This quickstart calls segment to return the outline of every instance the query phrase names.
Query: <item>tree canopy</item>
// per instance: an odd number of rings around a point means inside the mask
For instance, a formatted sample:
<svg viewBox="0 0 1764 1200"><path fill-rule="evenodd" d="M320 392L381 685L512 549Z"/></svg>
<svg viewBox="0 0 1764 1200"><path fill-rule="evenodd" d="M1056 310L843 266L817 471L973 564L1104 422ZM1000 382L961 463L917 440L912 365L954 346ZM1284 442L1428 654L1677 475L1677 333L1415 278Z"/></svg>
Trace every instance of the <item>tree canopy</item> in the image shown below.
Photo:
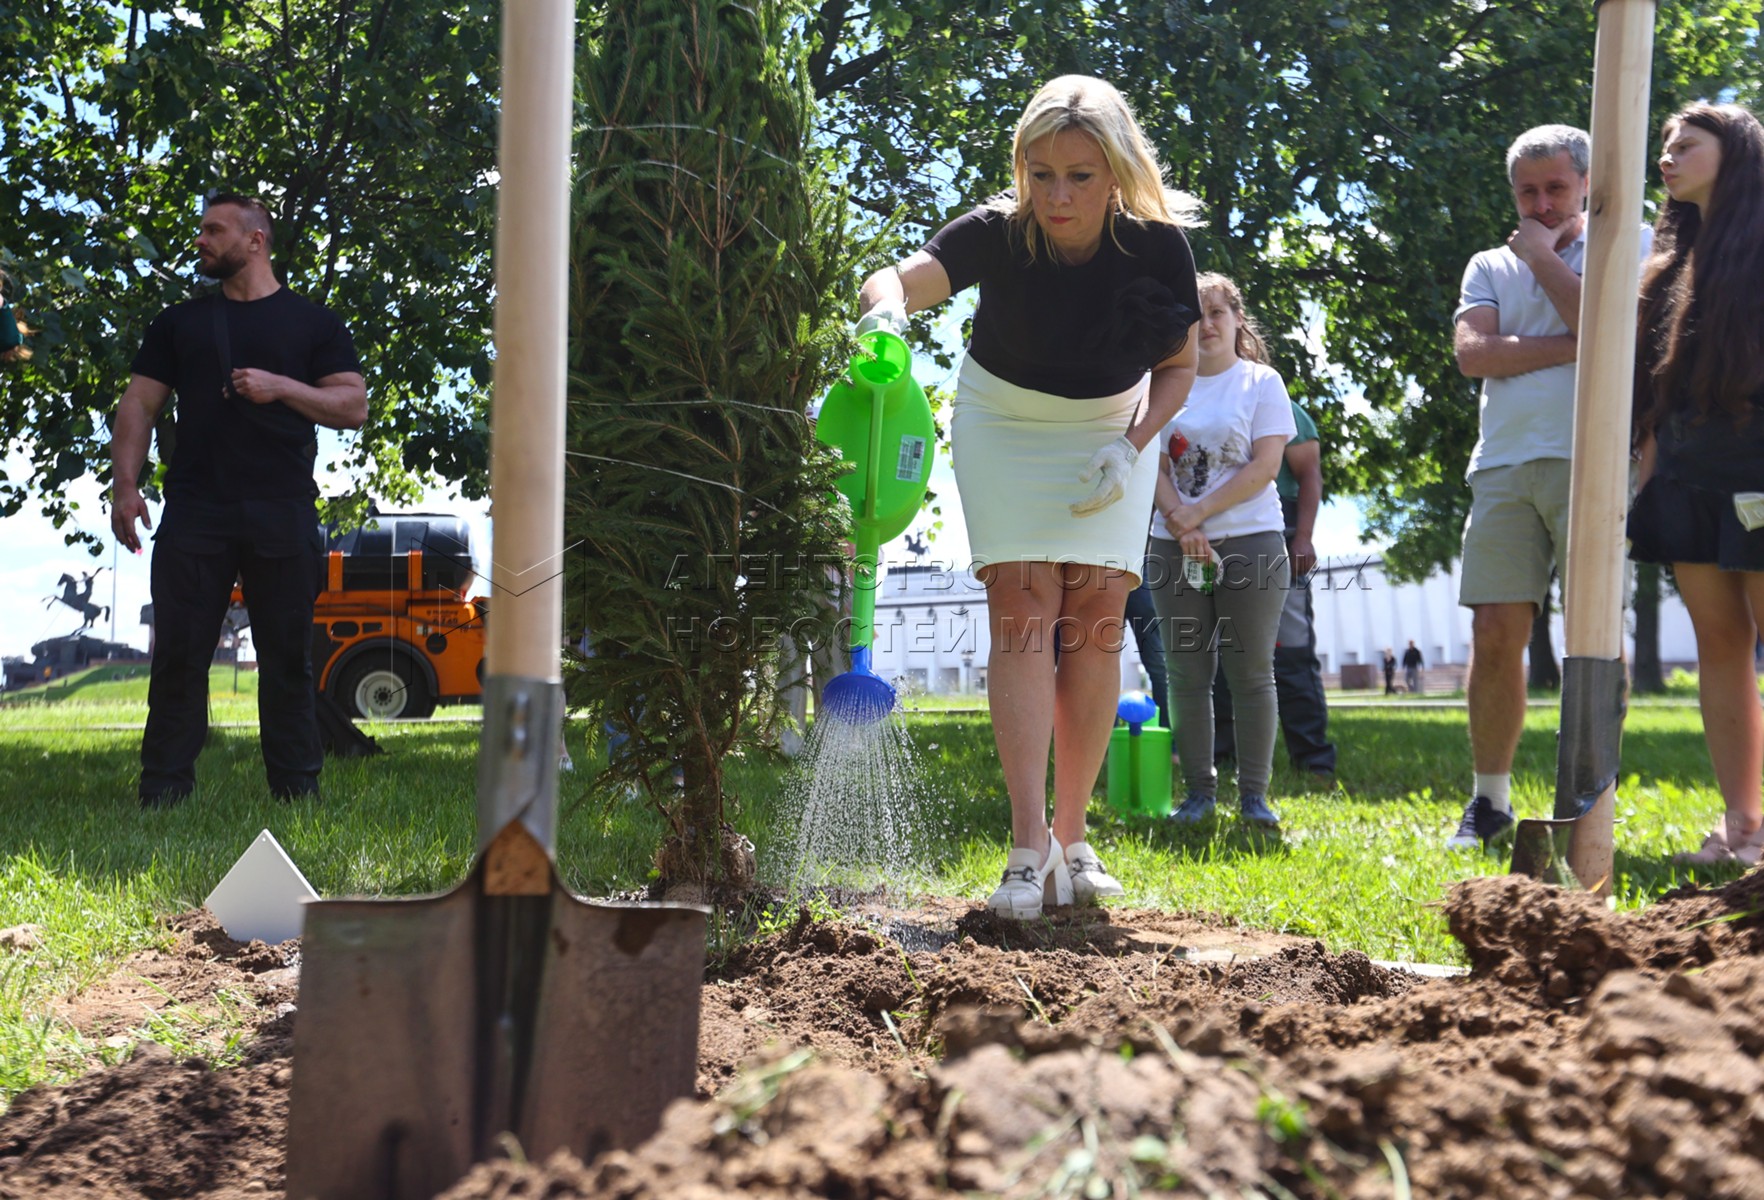
<svg viewBox="0 0 1764 1200"><path fill-rule="evenodd" d="M1449 315L1470 253L1502 241L1514 221L1501 167L1505 143L1534 123L1588 121L1594 6L1476 0L1122 0L821 0L790 26L820 106L820 129L860 210L899 222L896 249L911 249L942 221L1008 184L1009 132L1032 90L1059 72L1095 73L1123 88L1159 147L1174 182L1207 202L1207 225L1193 237L1201 265L1235 275L1275 340L1276 363L1321 423L1332 490L1367 496L1372 530L1394 540L1388 565L1413 575L1452 558L1467 496L1461 476L1476 430L1476 386L1455 372ZM216 186L266 192L280 220L288 281L344 312L364 350L375 410L354 451L377 494L398 499L408 470L428 470L482 489L492 216L496 5L490 0L199 0L179 6L85 0L0 0L0 206L0 261L24 282L20 313L38 329L32 363L0 373L0 444L28 448L32 476L0 483L0 513L35 499L61 521L64 483L103 464L104 427L143 324L163 303L187 295L197 196ZM1655 120L1694 96L1760 97L1759 9L1739 0L1659 4L1652 95ZM607 6L583 0L584 28Z"/></svg>
<svg viewBox="0 0 1764 1200"><path fill-rule="evenodd" d="M1451 319L1463 267L1474 251L1503 242L1515 219L1502 164L1507 143L1533 124L1588 124L1595 23L1592 5L1439 0L1368 3L1337 0L1141 0L1103 6L1075 1L824 0L817 13L816 87L825 104L828 136L845 152L857 202L877 214L905 207L900 248L913 249L939 224L1007 184L1010 131L1031 93L1050 77L1074 71L1106 78L1123 90L1160 151L1172 182L1205 201L1207 225L1192 236L1200 268L1235 276L1272 339L1277 366L1322 426L1332 490L1368 497L1371 530L1393 540L1386 566L1416 576L1453 559L1469 493L1462 478L1477 429L1476 384L1458 375L1451 351ZM1692 0L1658 7L1652 103L1656 120L1688 100L1736 87L1742 100L1759 95L1758 8L1731 0Z"/></svg>

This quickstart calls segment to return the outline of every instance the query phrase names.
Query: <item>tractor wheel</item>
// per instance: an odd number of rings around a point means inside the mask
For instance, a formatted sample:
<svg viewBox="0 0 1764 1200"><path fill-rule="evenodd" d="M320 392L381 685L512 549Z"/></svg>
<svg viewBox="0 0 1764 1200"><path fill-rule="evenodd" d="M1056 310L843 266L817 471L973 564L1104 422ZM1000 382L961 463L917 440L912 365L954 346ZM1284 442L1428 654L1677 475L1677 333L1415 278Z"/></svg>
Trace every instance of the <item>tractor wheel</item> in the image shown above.
<svg viewBox="0 0 1764 1200"><path fill-rule="evenodd" d="M352 717L371 719L388 719L426 717L434 711L435 700L420 669L402 654L369 652L345 669L336 693L339 702Z"/></svg>

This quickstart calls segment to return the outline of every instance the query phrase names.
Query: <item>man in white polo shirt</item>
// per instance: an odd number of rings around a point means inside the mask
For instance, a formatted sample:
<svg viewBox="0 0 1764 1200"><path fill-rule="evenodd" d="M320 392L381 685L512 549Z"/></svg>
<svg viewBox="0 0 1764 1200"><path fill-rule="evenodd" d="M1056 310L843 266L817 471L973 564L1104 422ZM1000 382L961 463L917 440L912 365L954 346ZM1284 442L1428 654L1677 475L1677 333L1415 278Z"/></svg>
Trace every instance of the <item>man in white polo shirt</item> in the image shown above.
<svg viewBox="0 0 1764 1200"><path fill-rule="evenodd" d="M1504 246L1476 253L1466 269L1455 319L1455 356L1463 375L1481 379L1480 436L1468 466L1473 500L1463 539L1460 603L1472 609L1472 653L1467 688L1475 783L1460 825L1447 844L1455 848L1485 847L1511 830L1510 773L1526 714L1524 657L1534 616L1546 602L1552 562L1560 565L1566 542L1580 290L1585 248L1590 138L1583 130L1549 124L1526 131L1510 147L1505 161L1520 222ZM1644 229L1643 256L1652 244Z"/></svg>

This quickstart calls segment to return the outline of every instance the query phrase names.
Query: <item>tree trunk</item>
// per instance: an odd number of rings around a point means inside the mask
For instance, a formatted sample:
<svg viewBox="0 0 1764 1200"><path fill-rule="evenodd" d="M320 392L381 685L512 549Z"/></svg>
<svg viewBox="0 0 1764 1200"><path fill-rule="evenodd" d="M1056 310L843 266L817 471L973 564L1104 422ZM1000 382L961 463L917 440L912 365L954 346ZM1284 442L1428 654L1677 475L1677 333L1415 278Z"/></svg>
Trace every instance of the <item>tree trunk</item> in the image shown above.
<svg viewBox="0 0 1764 1200"><path fill-rule="evenodd" d="M1559 690L1561 683L1559 663L1555 657L1551 637L1552 611L1547 591L1545 603L1535 617L1532 627L1528 653L1529 657L1528 687L1536 689Z"/></svg>
<svg viewBox="0 0 1764 1200"><path fill-rule="evenodd" d="M675 833L667 838L657 856L657 867L664 883L681 883L705 886L730 882L740 887L751 883L751 870L744 881L739 870L731 870L732 829L726 824L720 765L703 753L687 752L680 761L681 781L679 792L666 807ZM693 742L693 750L702 750L702 742Z"/></svg>
<svg viewBox="0 0 1764 1200"><path fill-rule="evenodd" d="M1661 569L1658 564L1639 564L1636 571L1634 605L1635 617L1634 676L1632 690L1637 694L1660 694L1666 690L1660 655L1660 631Z"/></svg>

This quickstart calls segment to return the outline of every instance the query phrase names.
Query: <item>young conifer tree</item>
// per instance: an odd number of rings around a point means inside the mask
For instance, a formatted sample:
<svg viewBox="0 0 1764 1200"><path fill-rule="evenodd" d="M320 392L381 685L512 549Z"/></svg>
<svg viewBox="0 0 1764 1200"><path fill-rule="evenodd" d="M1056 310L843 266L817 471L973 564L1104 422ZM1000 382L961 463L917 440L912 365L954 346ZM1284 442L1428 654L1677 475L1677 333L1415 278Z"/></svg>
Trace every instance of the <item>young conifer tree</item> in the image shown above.
<svg viewBox="0 0 1764 1200"><path fill-rule="evenodd" d="M846 520L830 496L837 467L815 447L804 411L842 361L854 265L846 252L845 201L828 183L821 153L810 142L813 101L806 84L802 9L772 0L738 5L705 0L634 0L610 7L584 41L573 211L565 610L572 629L588 629L592 652L571 668L570 699L626 738L613 755L607 778L644 788L670 826L656 861L664 882L744 885L751 881L752 854L731 831L723 767L732 751L770 724L778 699L772 681L779 632L808 633L823 605Z"/></svg>

